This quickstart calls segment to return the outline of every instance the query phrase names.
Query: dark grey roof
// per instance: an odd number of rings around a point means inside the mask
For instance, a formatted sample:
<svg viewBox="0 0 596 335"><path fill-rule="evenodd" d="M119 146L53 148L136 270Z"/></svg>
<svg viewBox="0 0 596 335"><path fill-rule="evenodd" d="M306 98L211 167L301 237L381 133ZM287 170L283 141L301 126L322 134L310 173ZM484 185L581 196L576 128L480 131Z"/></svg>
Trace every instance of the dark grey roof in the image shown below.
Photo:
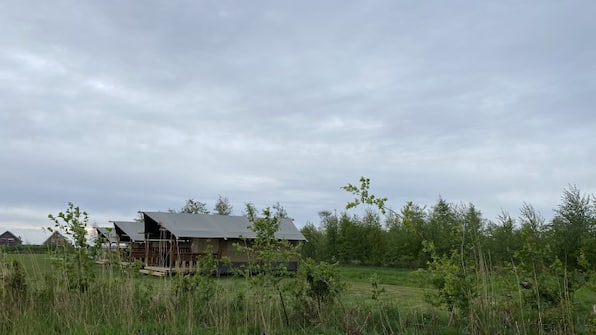
<svg viewBox="0 0 596 335"><path fill-rule="evenodd" d="M70 244L70 240L63 235L63 234L56 230L41 244L44 245L53 244L62 243L58 241L63 241Z"/></svg>
<svg viewBox="0 0 596 335"><path fill-rule="evenodd" d="M247 238L256 238L255 233L249 229L250 223L246 216L237 216L198 214L177 213L155 212L142 212L179 238L237 238L241 236ZM281 239L302 241L306 239L296 227L291 219L282 219L280 225L279 231L275 234L277 238Z"/></svg>
<svg viewBox="0 0 596 335"><path fill-rule="evenodd" d="M0 237L13 238L19 240L20 240L20 238L11 232L7 230L7 231L3 232L5 233L0 234Z"/></svg>
<svg viewBox="0 0 596 335"><path fill-rule="evenodd" d="M109 221L112 223L124 232L132 241L136 242L140 242L144 241L144 235L143 233L144 229L144 225L142 222L134 221Z"/></svg>
<svg viewBox="0 0 596 335"><path fill-rule="evenodd" d="M99 234L100 234L104 237L111 243L117 243L117 238L115 229L112 227L95 227L98 233Z"/></svg>

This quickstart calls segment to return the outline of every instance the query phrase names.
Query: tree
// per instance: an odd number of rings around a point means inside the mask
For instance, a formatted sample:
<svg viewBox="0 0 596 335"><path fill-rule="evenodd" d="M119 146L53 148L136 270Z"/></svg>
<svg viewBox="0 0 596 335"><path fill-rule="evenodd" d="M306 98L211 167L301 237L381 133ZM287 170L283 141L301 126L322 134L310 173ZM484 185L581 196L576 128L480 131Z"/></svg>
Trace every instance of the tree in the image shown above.
<svg viewBox="0 0 596 335"><path fill-rule="evenodd" d="M216 203L214 207L214 212L219 215L229 215L233 212L233 207L230 203L228 198L226 197L222 197L220 194Z"/></svg>
<svg viewBox="0 0 596 335"><path fill-rule="evenodd" d="M580 255L588 253L592 256L594 252L589 247L593 246L594 236L594 228L596 228L596 211L592 203L592 197L589 195L582 195L579 189L575 186L571 186L565 190L562 198L562 202L555 211L556 215L551 222L550 227L551 235L550 239L553 250L561 261L572 269L578 268ZM595 257L590 257L591 263L596 263Z"/></svg>
<svg viewBox="0 0 596 335"><path fill-rule="evenodd" d="M522 243L522 247L515 251L515 258L524 272L531 273L543 273L548 263L552 261L551 249L545 237L546 231L544 223L544 219L541 214L536 211L532 205L524 203L521 209L520 223L521 221L520 235Z"/></svg>
<svg viewBox="0 0 596 335"><path fill-rule="evenodd" d="M171 209L170 208L169 212L174 213L178 213L199 214L209 214L209 211L206 204L191 198L187 200L185 205L178 211Z"/></svg>
<svg viewBox="0 0 596 335"><path fill-rule="evenodd" d="M399 267L404 267L417 268L425 265L428 260L427 256L423 250L422 243L424 236L424 230L426 226L426 214L423 208L417 205L412 202L408 202L401 210L401 220L396 215L388 225L387 240L387 261Z"/></svg>
<svg viewBox="0 0 596 335"><path fill-rule="evenodd" d="M380 216L376 212L369 208L367 208L363 217L360 223L361 229L363 233L362 237L359 242L363 246L361 255L358 255L361 260L369 264L381 265L385 262L386 250L386 232L382 229Z"/></svg>
<svg viewBox="0 0 596 335"><path fill-rule="evenodd" d="M457 214L452 205L445 200L440 198L437 203L431 210L428 223L428 227L425 232L424 240L431 242L435 245L437 254L442 255L450 254L453 249L459 246L460 233L458 235L458 227L461 223L458 219Z"/></svg>
<svg viewBox="0 0 596 335"><path fill-rule="evenodd" d="M294 245L288 240L280 239L275 236L280 227L283 217L278 215L280 211L274 214L269 207L262 210L262 215L259 217L254 205L249 202L246 206L246 214L251 225L249 227L256 235L249 244L246 239L241 243L236 244L237 251L247 256L249 261L249 267L243 271L243 275L251 280L251 283L260 290L257 295L257 303L265 309L271 308L270 300L272 297L271 293L272 289L278 293L286 324L289 325L289 319L283 295L282 284L282 279L288 274L288 265L291 260L299 258L298 246ZM264 329L268 329L266 323L263 323Z"/></svg>
<svg viewBox="0 0 596 335"><path fill-rule="evenodd" d="M53 223L53 227L46 228L52 232L56 230L62 231L73 240L73 250L64 249L63 261L62 265L66 273L68 285L70 289L77 289L82 291L86 291L95 278L95 273L93 270L92 253L93 251L87 243L88 214L69 201L68 207L64 212L60 211L57 215L49 214L48 217Z"/></svg>
<svg viewBox="0 0 596 335"><path fill-rule="evenodd" d="M288 218L288 214L284 207L278 202L272 206L273 211L274 209L274 214L276 217L283 218Z"/></svg>
<svg viewBox="0 0 596 335"><path fill-rule="evenodd" d="M323 232L319 231L315 225L309 222L300 230L306 239L307 240L302 248L302 259L310 258L316 261L322 261L324 256L323 251L324 238L325 237Z"/></svg>
<svg viewBox="0 0 596 335"><path fill-rule="evenodd" d="M339 252L339 227L338 223L337 216L332 214L330 211L322 211L318 213L321 221L321 225L323 230L325 234L325 242L324 259L328 261L334 262L338 260Z"/></svg>
<svg viewBox="0 0 596 335"><path fill-rule="evenodd" d="M360 227L359 220L356 216L351 217L344 211L340 216L338 224L338 249L339 259L344 263L350 263L354 261L361 261L367 251L366 248L362 242L365 238L363 231Z"/></svg>
<svg viewBox="0 0 596 335"><path fill-rule="evenodd" d="M476 258L481 256L480 254L485 243L484 238L484 220L481 215L481 212L477 210L473 204L470 204L462 209L460 215L462 224L457 226L461 231L461 241L462 245L461 249L469 255L467 256L473 256Z"/></svg>
<svg viewBox="0 0 596 335"><path fill-rule="evenodd" d="M493 265L503 265L507 262L511 262L513 259L515 251L522 248L521 234L519 229L516 228L515 220L506 212L504 211L499 214L496 223L489 223L487 229L487 251L490 255L491 260Z"/></svg>

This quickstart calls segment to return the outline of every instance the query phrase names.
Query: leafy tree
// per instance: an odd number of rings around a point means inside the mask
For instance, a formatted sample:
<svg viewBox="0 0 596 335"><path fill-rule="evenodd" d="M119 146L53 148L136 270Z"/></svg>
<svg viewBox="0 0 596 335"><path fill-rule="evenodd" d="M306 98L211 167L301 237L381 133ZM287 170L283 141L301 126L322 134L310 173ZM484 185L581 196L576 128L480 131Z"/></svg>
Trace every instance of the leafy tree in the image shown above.
<svg viewBox="0 0 596 335"><path fill-rule="evenodd" d="M546 238L546 227L544 224L544 219L541 214L536 211L533 206L524 203L521 209L521 214L520 218L521 226L520 233L523 247L515 252L515 257L521 268L529 275L533 273L543 273L553 257L550 246Z"/></svg>
<svg viewBox="0 0 596 335"><path fill-rule="evenodd" d="M219 215L229 215L233 212L233 207L230 203L228 198L226 197L222 197L220 194L216 203L214 207L214 212Z"/></svg>
<svg viewBox="0 0 596 335"><path fill-rule="evenodd" d="M242 211L243 215L244 215L250 218L250 217L254 217L258 211L257 211L256 207L253 203L249 202L248 202L244 204L246 205Z"/></svg>
<svg viewBox="0 0 596 335"><path fill-rule="evenodd" d="M325 235L325 247L323 252L325 260L333 262L337 261L339 258L339 226L337 216L332 214L330 211L320 211L319 215L321 222L322 229Z"/></svg>
<svg viewBox="0 0 596 335"><path fill-rule="evenodd" d="M289 321L281 283L287 273L290 260L299 258L298 246L292 245L289 241L278 239L275 235L279 229L283 217L279 216L273 213L269 207L262 210L262 216L259 217L253 204L248 203L246 206L246 214L251 225L248 227L256 234L255 238L249 241L245 240L244 243L236 245L237 250L241 253L247 255L249 262L249 266L242 274L249 278L252 284L259 289L257 298L261 306L268 305L268 299L272 299L271 292L277 292L280 300L286 322L287 325ZM268 327L264 322L263 327Z"/></svg>
<svg viewBox="0 0 596 335"><path fill-rule="evenodd" d="M595 238L594 234L596 226L596 211L593 204L592 196L588 195L582 195L579 189L575 186L571 186L565 190L562 198L562 202L555 211L556 214L550 225L551 244L555 253L560 260L570 268L575 269L579 268L579 261L581 253L591 255L589 260L592 264L596 264L596 253L588 248L594 245Z"/></svg>
<svg viewBox="0 0 596 335"><path fill-rule="evenodd" d="M300 315L306 322L313 323L324 324L337 317L336 313L338 309L334 308L336 303L339 299L346 288L346 284L341 278L337 263L333 264L322 262L318 263L310 259L305 259L298 272L297 280L291 282L291 290L294 296L294 312Z"/></svg>
<svg viewBox="0 0 596 335"><path fill-rule="evenodd" d="M425 233L424 240L434 243L436 253L439 255L448 255L453 249L458 247L460 235L458 224L462 224L458 220L457 214L452 205L442 198L441 197L432 209L430 213L427 229L425 229Z"/></svg>
<svg viewBox="0 0 596 335"><path fill-rule="evenodd" d="M461 220L462 224L457 226L461 232L462 253L466 253L468 257L478 260L479 257L481 257L480 253L482 253L485 244L483 231L485 225L481 213L477 210L473 204L470 204L462 209Z"/></svg>
<svg viewBox="0 0 596 335"><path fill-rule="evenodd" d="M379 215L370 209L367 209L361 221L361 229L363 234L359 244L364 246L361 250L361 254L356 256L367 264L381 265L385 263L386 243L386 233L382 228Z"/></svg>
<svg viewBox="0 0 596 335"><path fill-rule="evenodd" d="M363 232L358 223L357 217L351 217L345 212L340 215L338 226L338 249L339 259L341 262L348 263L362 261L363 255L367 250L365 246L361 243L363 238Z"/></svg>
<svg viewBox="0 0 596 335"><path fill-rule="evenodd" d="M584 277L581 271L563 263L559 257L557 251L552 249L553 231L549 226L544 224L544 218L530 205L524 204L521 211L521 228L522 248L515 252L516 265L515 270L521 281L520 286L524 288L522 292L524 304L531 308L531 317L537 321L537 325L541 329L550 328L549 324L557 323L560 327L573 329L573 312L570 307L573 303L573 294L577 288L584 283ZM573 330L567 333L575 333Z"/></svg>
<svg viewBox="0 0 596 335"><path fill-rule="evenodd" d="M64 249L64 256L62 265L66 273L69 286L69 288L84 291L88 289L89 285L93 282L95 278L93 268L92 257L93 251L87 243L88 214L77 206L76 207L69 201L68 208L63 212L59 212L57 215L49 214L48 218L54 223L54 227L47 227L49 231L59 230L70 236L74 243L73 248L68 249Z"/></svg>
<svg viewBox="0 0 596 335"><path fill-rule="evenodd" d="M279 218L288 218L288 215L286 209L278 202L276 202L272 207L274 215Z"/></svg>
<svg viewBox="0 0 596 335"><path fill-rule="evenodd" d="M178 213L199 214L209 214L209 211L206 204L191 198L187 200L186 199L186 204L178 211L171 209L170 208L169 212L174 213Z"/></svg>
<svg viewBox="0 0 596 335"><path fill-rule="evenodd" d="M515 221L508 213L503 211L498 215L496 223L488 223L486 234L487 242L487 252L490 256L493 265L503 265L507 262L512 262L516 250L520 250L522 246L521 233L517 227Z"/></svg>
<svg viewBox="0 0 596 335"><path fill-rule="evenodd" d="M324 256L324 249L325 237L323 232L319 231L315 225L309 222L303 227L300 230L307 240L304 244L302 248L302 259L310 258L314 260L319 261L323 260Z"/></svg>
<svg viewBox="0 0 596 335"><path fill-rule="evenodd" d="M422 243L424 239L426 225L427 215L423 208L409 201L402 209L400 217L396 216L390 216L391 220L388 224L387 239L387 261L399 267L406 267L417 268L425 265L428 260L427 256L423 249Z"/></svg>

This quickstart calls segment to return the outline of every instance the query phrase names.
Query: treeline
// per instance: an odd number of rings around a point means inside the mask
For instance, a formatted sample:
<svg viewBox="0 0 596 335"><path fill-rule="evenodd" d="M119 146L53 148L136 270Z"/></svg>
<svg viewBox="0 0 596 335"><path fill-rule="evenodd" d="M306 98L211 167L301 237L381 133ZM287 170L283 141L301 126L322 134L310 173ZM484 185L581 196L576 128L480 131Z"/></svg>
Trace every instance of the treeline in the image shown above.
<svg viewBox="0 0 596 335"><path fill-rule="evenodd" d="M472 204L463 205L451 203L441 198L430 209L409 201L398 213L383 206L386 199L369 199L368 203L379 207L374 210L369 208L360 216L346 212L336 213L329 211L321 211L319 225L309 223L300 230L308 240L303 247L303 256L325 261L352 264L384 265L405 268L423 268L436 255L448 255L454 250L482 255L490 266L509 264L529 253L539 253L544 257L558 260L571 268L596 266L596 198L589 194L582 194L577 187L571 186L563 192L560 204L554 210L554 217L548 222L529 204L523 203L517 219L504 211L493 221L483 217L481 212ZM384 215L376 209L381 209Z"/></svg>

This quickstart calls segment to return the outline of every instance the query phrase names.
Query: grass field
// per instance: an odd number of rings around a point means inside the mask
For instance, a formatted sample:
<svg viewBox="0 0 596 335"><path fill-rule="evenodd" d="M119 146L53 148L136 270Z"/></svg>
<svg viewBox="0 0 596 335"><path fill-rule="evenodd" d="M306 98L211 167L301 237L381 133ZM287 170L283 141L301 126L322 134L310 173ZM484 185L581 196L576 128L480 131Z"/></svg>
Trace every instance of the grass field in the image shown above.
<svg viewBox="0 0 596 335"><path fill-rule="evenodd" d="M167 333L206 334L378 334L404 333L413 334L444 334L477 333L460 327L449 325L449 315L445 307L436 307L429 303L427 297L435 292L421 270L415 271L382 267L342 266L338 270L347 288L336 305L320 314L311 322L305 322L300 313L312 313L312 310L298 311L290 293L287 298L293 318L291 327L285 325L283 313L275 294L253 286L244 279L230 276L212 279L212 284L189 281L181 276L159 278L141 275L131 269L98 265L93 268L98 279L94 287L86 292L64 290L58 282L55 287L48 287L48 281L59 268L51 263L59 261L48 254L2 254L4 263L16 260L22 264L28 286L36 289L30 306L24 305L11 311L0 312L0 321L11 326L9 334L23 334L43 332L47 334L80 333L111 334L144 334ZM579 325L574 331L578 333L589 333L593 330L584 320L591 320L592 306L596 301L596 292L586 287L576 291L574 308ZM507 327L500 329L497 324L497 334L533 334L532 331ZM194 285L179 297L174 289L189 284ZM378 286L376 291L378 295L374 300L371 282L373 275ZM264 301L262 294L268 295Z"/></svg>
<svg viewBox="0 0 596 335"><path fill-rule="evenodd" d="M383 299L397 305L407 311L423 310L433 307L424 300L425 295L431 291L416 271L379 267L355 266L342 266L339 271L347 285L344 299L348 303L361 303L372 300L370 277L375 273L378 277L378 282L383 290ZM33 281L42 282L45 275L52 272L52 256L48 254L4 254L6 260L17 260L23 264L28 277ZM172 278L161 278L153 276L138 276L134 279L142 283L159 284L163 287L167 287ZM238 285L237 281L242 281L242 279L227 277L223 277L218 280L223 287ZM101 275L109 271L108 267L97 265L97 273Z"/></svg>
<svg viewBox="0 0 596 335"><path fill-rule="evenodd" d="M52 271L52 256L49 254L31 254L25 253L23 254L3 254L5 261L14 260L18 260L24 267L27 274L29 278L36 279L40 279L43 275Z"/></svg>

